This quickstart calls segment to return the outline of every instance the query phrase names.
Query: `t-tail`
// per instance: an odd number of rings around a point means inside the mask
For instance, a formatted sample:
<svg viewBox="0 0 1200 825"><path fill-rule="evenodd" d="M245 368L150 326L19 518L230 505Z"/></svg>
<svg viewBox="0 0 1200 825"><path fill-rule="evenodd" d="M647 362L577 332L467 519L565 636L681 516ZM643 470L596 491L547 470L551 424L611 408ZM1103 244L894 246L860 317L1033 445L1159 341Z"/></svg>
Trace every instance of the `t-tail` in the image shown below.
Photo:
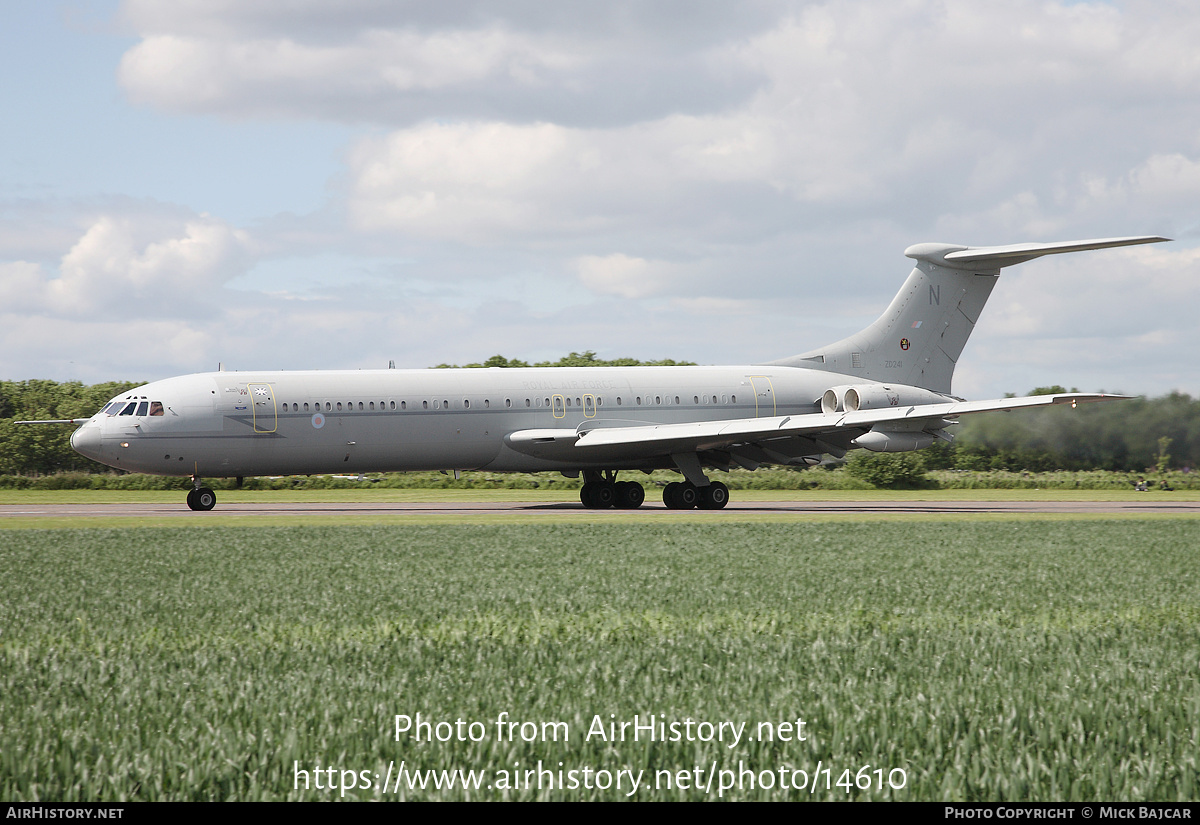
<svg viewBox="0 0 1200 825"><path fill-rule="evenodd" d="M1030 243L988 247L971 247L939 243L922 243L907 248L904 255L918 261L905 283L882 316L860 332L835 343L802 354L775 361L771 365L810 368L854 376L866 380L910 385L949 395L954 369L998 278L1001 269L1045 255L1167 241L1157 235L1050 243Z"/></svg>

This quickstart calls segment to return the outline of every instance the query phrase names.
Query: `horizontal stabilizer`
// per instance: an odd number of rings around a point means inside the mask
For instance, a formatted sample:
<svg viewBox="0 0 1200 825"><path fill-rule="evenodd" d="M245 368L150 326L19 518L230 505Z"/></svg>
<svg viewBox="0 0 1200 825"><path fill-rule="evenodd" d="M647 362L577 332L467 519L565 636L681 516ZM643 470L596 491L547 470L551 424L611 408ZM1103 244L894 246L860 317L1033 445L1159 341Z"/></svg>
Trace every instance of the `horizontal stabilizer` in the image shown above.
<svg viewBox="0 0 1200 825"><path fill-rule="evenodd" d="M1135 236L1128 237L1045 243L1025 243L985 247L965 247L942 244L918 244L906 250L906 256L955 267L992 269L1015 265L1046 255L1161 242L1170 240L1159 236Z"/></svg>

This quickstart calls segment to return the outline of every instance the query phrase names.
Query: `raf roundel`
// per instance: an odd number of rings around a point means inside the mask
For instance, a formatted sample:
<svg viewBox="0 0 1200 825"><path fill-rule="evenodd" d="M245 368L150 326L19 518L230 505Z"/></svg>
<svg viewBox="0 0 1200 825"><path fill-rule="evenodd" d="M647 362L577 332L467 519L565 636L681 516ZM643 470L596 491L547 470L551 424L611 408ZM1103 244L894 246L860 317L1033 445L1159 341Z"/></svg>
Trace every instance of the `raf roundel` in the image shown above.
<svg viewBox="0 0 1200 825"><path fill-rule="evenodd" d="M324 415L320 413L316 413L311 419L312 425L315 429L321 429L325 423L325 419Z"/></svg>

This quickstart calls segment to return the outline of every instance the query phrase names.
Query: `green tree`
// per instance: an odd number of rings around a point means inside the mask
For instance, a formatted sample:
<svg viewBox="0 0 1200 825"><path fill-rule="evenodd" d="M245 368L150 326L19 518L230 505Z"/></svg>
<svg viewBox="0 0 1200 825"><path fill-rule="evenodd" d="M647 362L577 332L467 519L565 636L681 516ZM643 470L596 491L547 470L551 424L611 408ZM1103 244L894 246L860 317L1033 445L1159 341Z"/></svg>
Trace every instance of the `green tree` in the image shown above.
<svg viewBox="0 0 1200 825"><path fill-rule="evenodd" d="M671 359L664 359L652 361L643 361L628 357L607 360L597 359L595 351L587 350L582 353L573 351L554 362L549 361L534 363L533 367L600 367L623 366L694 366L696 362L678 361ZM436 365L434 369L461 368L474 368L497 367L506 368L529 367L529 363L516 359L510 359L498 354L481 363L471 363L459 366L445 363Z"/></svg>
<svg viewBox="0 0 1200 825"><path fill-rule="evenodd" d="M928 485L925 460L919 452L875 453L864 450L858 450L851 454L846 464L847 470L850 474L879 488L902 489L920 488Z"/></svg>

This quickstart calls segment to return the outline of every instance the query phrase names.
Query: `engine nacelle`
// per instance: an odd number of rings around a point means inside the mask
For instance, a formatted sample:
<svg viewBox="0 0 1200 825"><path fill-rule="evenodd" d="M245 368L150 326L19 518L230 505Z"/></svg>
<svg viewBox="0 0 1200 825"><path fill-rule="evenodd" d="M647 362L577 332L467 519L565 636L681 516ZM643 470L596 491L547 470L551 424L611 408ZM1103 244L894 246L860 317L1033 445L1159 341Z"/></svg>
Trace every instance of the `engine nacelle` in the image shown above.
<svg viewBox="0 0 1200 825"><path fill-rule="evenodd" d="M832 388L826 391L821 398L821 408L824 413L847 412L894 407L952 402L954 398L922 388L905 385L872 383L859 385L845 385Z"/></svg>

